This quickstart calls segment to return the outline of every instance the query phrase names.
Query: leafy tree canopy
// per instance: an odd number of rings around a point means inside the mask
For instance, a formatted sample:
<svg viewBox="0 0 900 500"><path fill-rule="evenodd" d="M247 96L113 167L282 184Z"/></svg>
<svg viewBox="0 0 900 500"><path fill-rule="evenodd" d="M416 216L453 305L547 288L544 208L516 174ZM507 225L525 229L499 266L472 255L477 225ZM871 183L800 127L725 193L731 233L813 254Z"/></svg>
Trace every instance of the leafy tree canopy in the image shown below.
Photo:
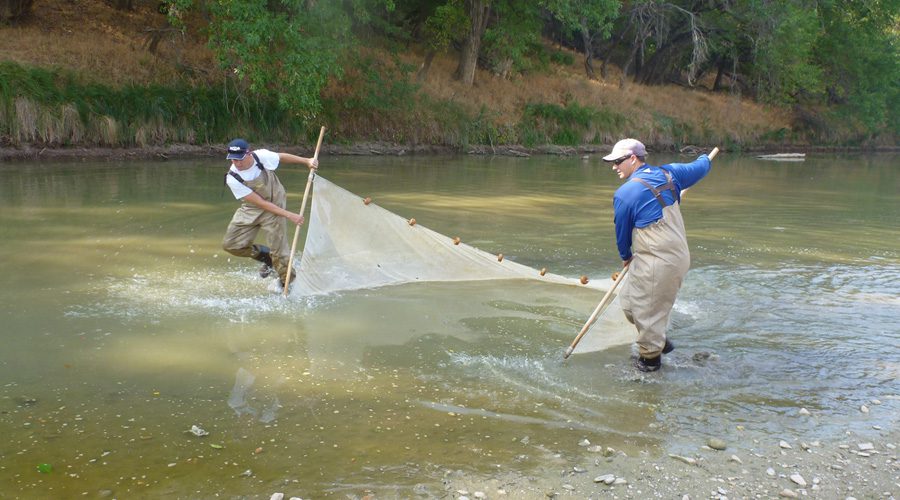
<svg viewBox="0 0 900 500"><path fill-rule="evenodd" d="M349 44L350 17L341 3L284 0L272 8L267 0L216 0L207 5L213 17L210 26L209 44L215 51L220 64L246 84L250 93L276 97L280 106L309 118L321 111L320 92L330 77L341 75L340 54Z"/></svg>

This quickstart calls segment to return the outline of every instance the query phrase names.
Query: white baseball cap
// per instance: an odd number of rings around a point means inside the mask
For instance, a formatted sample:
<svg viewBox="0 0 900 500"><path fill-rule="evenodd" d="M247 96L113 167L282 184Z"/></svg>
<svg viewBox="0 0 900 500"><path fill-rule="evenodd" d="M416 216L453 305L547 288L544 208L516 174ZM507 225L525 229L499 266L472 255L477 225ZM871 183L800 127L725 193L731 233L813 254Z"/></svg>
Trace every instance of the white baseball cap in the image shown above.
<svg viewBox="0 0 900 500"><path fill-rule="evenodd" d="M624 139L619 141L615 144L611 153L603 157L603 160L608 161L613 161L628 156L634 155L640 157L646 157L646 148L640 141L633 139Z"/></svg>

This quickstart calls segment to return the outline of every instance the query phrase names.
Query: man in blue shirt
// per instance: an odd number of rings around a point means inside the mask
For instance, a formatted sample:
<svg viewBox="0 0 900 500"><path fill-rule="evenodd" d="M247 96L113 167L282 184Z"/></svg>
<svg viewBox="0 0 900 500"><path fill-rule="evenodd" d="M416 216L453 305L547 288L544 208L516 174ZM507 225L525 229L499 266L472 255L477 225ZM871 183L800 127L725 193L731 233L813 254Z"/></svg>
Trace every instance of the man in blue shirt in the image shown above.
<svg viewBox="0 0 900 500"><path fill-rule="evenodd" d="M634 364L637 369L646 372L657 371L661 365L661 354L670 352L675 347L667 340L666 333L671 311L684 278L690 266L690 258L682 216L679 209L681 192L701 180L710 171L711 163L706 154L691 163L674 163L656 167L645 164L646 152L645 145L634 139L624 139L615 144L611 153L602 159L610 162L620 178L628 180L616 190L613 201L616 238L618 250L625 266L629 266L629 278L623 283L619 301L627 318L638 330L637 343L639 355Z"/></svg>

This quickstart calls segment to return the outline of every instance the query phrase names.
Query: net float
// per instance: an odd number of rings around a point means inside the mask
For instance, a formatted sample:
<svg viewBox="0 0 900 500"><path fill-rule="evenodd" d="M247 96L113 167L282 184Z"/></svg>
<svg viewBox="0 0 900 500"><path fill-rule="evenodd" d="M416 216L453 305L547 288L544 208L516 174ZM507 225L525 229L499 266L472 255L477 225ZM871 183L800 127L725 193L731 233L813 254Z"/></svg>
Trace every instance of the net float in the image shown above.
<svg viewBox="0 0 900 500"><path fill-rule="evenodd" d="M588 283L589 281L588 277L586 275L582 275L580 278L580 283L584 285Z"/></svg>
<svg viewBox="0 0 900 500"><path fill-rule="evenodd" d="M363 203L366 205L369 205L371 202L372 201L370 197L367 197L363 199Z"/></svg>
<svg viewBox="0 0 900 500"><path fill-rule="evenodd" d="M459 245L461 240L460 239L459 237L454 237L453 240L454 245Z"/></svg>
<svg viewBox="0 0 900 500"><path fill-rule="evenodd" d="M547 268L545 267L540 270L540 276L544 276L546 274L547 270Z"/></svg>
<svg viewBox="0 0 900 500"><path fill-rule="evenodd" d="M409 225L412 226L416 225L416 219L414 218L410 218L408 222Z"/></svg>

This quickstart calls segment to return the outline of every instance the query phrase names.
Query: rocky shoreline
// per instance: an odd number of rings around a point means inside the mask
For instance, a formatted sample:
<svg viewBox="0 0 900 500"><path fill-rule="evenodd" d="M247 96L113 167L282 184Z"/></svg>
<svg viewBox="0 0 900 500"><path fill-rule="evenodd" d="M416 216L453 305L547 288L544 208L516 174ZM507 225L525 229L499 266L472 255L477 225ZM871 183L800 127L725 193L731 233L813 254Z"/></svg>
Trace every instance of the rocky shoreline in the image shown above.
<svg viewBox="0 0 900 500"><path fill-rule="evenodd" d="M843 441L800 441L747 436L746 441L728 442L715 438L696 443L696 450L685 454L662 453L652 457L649 451L635 457L614 449L583 442L579 444L591 452L586 458L568 459L558 454L552 456L556 469L548 468L542 474L525 476L511 472L477 479L460 471L447 471L443 483L448 497L461 499L488 498L545 499L559 497L597 498L680 498L684 500L707 498L722 500L729 498L761 498L896 499L900 493L900 463L896 429L883 429L876 425L872 427L878 438L864 437L848 431Z"/></svg>
<svg viewBox="0 0 900 500"><path fill-rule="evenodd" d="M55 148L30 146L18 147L0 147L0 162L51 160L67 161L90 160L103 160L112 161L142 159L155 160L182 159L224 156L223 146L177 144L165 146L150 146L142 148L78 147ZM323 144L320 154L350 156L384 156L459 154L527 157L534 155L548 155L569 156L598 154L612 146L584 145L575 147L550 145L530 148L518 145L475 145L464 148L436 145L415 145L380 142L364 142L346 145L333 145ZM890 153L900 152L900 147L858 148L798 145L794 146L778 145L761 145L752 147L743 147L741 153L757 152L778 153L798 152L815 153L867 152ZM262 144L253 146L308 156L313 154L312 146L302 147L274 144ZM714 146L687 146L676 149L672 147L647 145L649 149L662 152L678 152L690 155L709 150Z"/></svg>
<svg viewBox="0 0 900 500"><path fill-rule="evenodd" d="M759 429L748 429L736 424L734 433L727 440L719 437L675 436L661 447L631 454L584 439L577 443L579 453L556 452L525 437L520 442L533 450L522 459L534 460L543 465L525 472L498 464L495 472L486 474L456 469L446 469L436 465L426 467L429 480L415 485L412 490L398 495L396 487L381 492L375 485L367 489L365 498L394 497L443 498L465 500L513 499L520 500L544 500L556 498L605 498L628 499L662 498L691 499L768 498L876 499L894 500L900 496L900 435L889 412L900 395L886 395L886 403L874 400L847 415L835 418L847 424L842 436L818 437L809 440L794 436L774 436ZM271 500L302 498L289 489L262 493ZM801 407L793 417L819 422L818 414ZM875 414L865 429L855 428L852 422L861 416L867 419ZM672 453L673 447L683 451Z"/></svg>
<svg viewBox="0 0 900 500"><path fill-rule="evenodd" d="M847 440L832 442L749 438L746 442L727 443L715 437L698 444L695 451L682 455L641 452L639 456L629 456L623 451L582 442L588 453L578 458L549 453L541 458L545 465L540 470L527 473L500 469L492 475L473 474L469 471L444 469L432 471L431 476L440 476L440 484L420 483L413 488L408 497L477 500L505 498L521 500L544 500L556 498L612 498L621 499L670 498L690 499L769 498L878 499L893 500L900 494L900 464L896 432L893 428L872 442L847 432ZM273 500L301 498L289 489L262 494ZM395 497L397 490L383 492L372 486L363 498Z"/></svg>

